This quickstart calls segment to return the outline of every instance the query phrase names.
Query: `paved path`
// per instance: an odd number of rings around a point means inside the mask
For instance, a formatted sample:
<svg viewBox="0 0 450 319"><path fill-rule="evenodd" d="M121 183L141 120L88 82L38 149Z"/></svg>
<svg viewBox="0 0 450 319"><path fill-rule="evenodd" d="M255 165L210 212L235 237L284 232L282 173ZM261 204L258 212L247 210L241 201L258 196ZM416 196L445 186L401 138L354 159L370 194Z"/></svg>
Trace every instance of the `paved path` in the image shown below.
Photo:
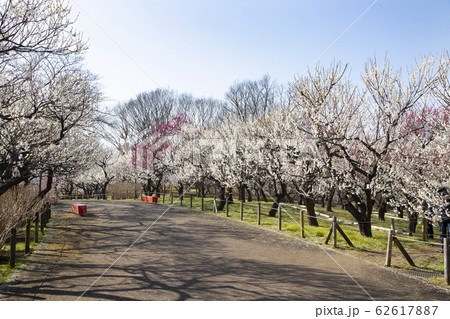
<svg viewBox="0 0 450 319"><path fill-rule="evenodd" d="M54 219L46 241L36 252L26 268L18 273L15 279L0 291L0 300L220 300L372 300L450 300L450 294L433 286L352 257L321 248L281 234L219 216L176 208L169 209L158 221L166 206L128 201L88 201L88 216L82 217L69 212L71 202L65 201L54 207ZM144 234L145 230L157 220L155 224ZM124 254L125 250L135 241L134 245Z"/></svg>

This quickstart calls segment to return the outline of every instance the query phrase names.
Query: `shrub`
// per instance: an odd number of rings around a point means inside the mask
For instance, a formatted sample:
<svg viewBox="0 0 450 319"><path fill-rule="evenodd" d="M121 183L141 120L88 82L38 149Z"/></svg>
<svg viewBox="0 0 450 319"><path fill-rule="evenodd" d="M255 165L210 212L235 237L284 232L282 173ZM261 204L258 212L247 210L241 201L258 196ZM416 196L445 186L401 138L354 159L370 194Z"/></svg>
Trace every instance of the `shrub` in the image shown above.
<svg viewBox="0 0 450 319"><path fill-rule="evenodd" d="M18 185L7 191L7 192L0 196L0 249L9 238L12 228L18 228L23 227L26 223L27 218L33 218L36 212L41 211L47 201L46 198L42 199L37 197L37 190L31 185Z"/></svg>

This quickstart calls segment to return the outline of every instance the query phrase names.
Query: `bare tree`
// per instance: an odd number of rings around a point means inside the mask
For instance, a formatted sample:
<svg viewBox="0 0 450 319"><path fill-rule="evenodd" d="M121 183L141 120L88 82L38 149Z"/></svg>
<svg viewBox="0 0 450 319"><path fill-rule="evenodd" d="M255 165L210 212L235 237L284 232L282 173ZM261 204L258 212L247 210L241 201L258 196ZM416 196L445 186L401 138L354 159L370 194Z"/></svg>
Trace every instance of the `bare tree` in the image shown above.
<svg viewBox="0 0 450 319"><path fill-rule="evenodd" d="M196 98L189 94L181 94L178 98L178 104L177 109L178 113L185 114L189 122L198 127L209 127L216 124L220 123L222 121L222 117L225 107L225 102L216 99L210 98Z"/></svg>
<svg viewBox="0 0 450 319"><path fill-rule="evenodd" d="M157 126L162 123L169 121L176 109L177 101L175 92L170 90L161 89L157 89L153 91L140 93L136 97L127 102L118 104L111 112L112 116L109 122L109 127L104 132L103 137L110 142L123 154L130 150L132 146L141 141L152 134Z"/></svg>
<svg viewBox="0 0 450 319"><path fill-rule="evenodd" d="M228 103L226 107L226 113L236 117L243 121L247 121L262 115L271 109L276 105L280 106L281 88L277 83L271 80L269 75L265 75L263 78L257 81L243 81L234 83L229 89L225 96Z"/></svg>

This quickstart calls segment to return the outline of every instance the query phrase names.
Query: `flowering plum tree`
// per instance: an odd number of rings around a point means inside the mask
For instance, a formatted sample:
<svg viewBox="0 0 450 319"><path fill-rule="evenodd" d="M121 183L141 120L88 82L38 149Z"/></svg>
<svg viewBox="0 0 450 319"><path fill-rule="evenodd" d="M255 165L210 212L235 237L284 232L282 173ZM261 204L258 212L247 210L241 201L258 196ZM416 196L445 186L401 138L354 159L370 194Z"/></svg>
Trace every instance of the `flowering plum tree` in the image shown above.
<svg viewBox="0 0 450 319"><path fill-rule="evenodd" d="M426 77L429 73L430 64L426 61L410 73L409 81L404 83L399 72L394 71L386 61L381 67L373 60L366 65L365 72L362 77L367 93L361 93L344 78L346 68L336 64L328 70L317 68L315 73L299 79L295 85L295 92L304 116L310 124L310 133L317 141L318 146L326 149L335 184L344 199L344 206L358 222L361 235L371 237L371 217L376 197L382 193L390 179L386 167L390 152L413 132L400 125L402 119L407 113L420 107L427 92Z"/></svg>
<svg viewBox="0 0 450 319"><path fill-rule="evenodd" d="M7 55L15 59L14 55L22 55L26 53L60 54L65 55L68 53L79 53L86 48L80 33L72 28L74 21L70 18L71 10L70 6L63 1L57 0L5 0L0 5L0 17L2 22L0 26L0 30L2 35L0 39L0 55Z"/></svg>
<svg viewBox="0 0 450 319"><path fill-rule="evenodd" d="M147 136L139 143L133 146L131 153L133 166L138 172L140 179L145 182L144 191L159 196L161 189L163 179L170 168L170 164L173 160L173 152L175 151L173 141L174 137L180 132L182 125L188 123L184 115L174 116L168 121L157 124L153 132Z"/></svg>
<svg viewBox="0 0 450 319"><path fill-rule="evenodd" d="M123 160L115 149L108 148L102 145L97 142L93 154L89 155L90 162L88 168L78 174L73 181L76 186L82 189L86 195L99 195L104 199L106 199L106 194L107 188L113 180L120 178L123 171Z"/></svg>
<svg viewBox="0 0 450 319"><path fill-rule="evenodd" d="M95 111L95 105L100 97L95 82L95 78L75 61L69 62L67 57L43 62L33 71L23 87L27 91L19 98L4 104L1 111L0 124L2 134L0 138L0 196L10 187L31 179L42 169L50 167L45 162L48 157L41 156L63 140L70 131L76 127L85 127L90 125ZM0 91L0 95L3 100L10 98L5 93Z"/></svg>

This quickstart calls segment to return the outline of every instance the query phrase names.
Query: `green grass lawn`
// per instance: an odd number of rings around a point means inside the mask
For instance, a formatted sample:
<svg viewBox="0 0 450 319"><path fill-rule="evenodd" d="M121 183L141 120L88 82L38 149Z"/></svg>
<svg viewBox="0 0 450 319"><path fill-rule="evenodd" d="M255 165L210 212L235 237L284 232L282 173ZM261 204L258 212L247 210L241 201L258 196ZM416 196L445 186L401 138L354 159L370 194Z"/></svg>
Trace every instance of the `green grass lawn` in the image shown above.
<svg viewBox="0 0 450 319"><path fill-rule="evenodd" d="M355 247L351 248L338 232L337 237L337 249L364 259L384 265L388 234L387 230L380 230L372 227L372 238L365 237L360 234L358 225L352 215L346 210L334 207L332 212L327 212L324 207L315 206L316 212L328 215L342 221L353 222L353 225L347 225L339 224ZM412 236L396 234L406 251L410 254L416 265L415 269L419 269L443 274L444 270L438 231L434 234L435 239L422 242L422 227L420 223ZM325 216L318 216L319 227L309 226L306 213L304 219L304 227L305 239L319 245L323 245L332 223L332 219ZM282 223L282 232L299 237L301 236L300 217L298 205L283 204ZM272 202L260 202L261 209L260 225L278 231L278 217L268 217ZM173 205L201 210L201 198L193 196L191 205L191 194L185 194L183 201L179 201L174 190ZM243 221L257 225L257 201L243 203ZM414 269L406 261L395 246L392 255L396 257L391 267L405 270ZM385 221L380 221L375 213L372 217L371 225L388 229L391 229L391 220L388 216L396 215L389 211ZM229 204L228 218L240 220L240 202L236 200ZM408 220L395 219L395 228L406 232L408 228ZM204 198L203 211L213 213L213 198ZM170 205L172 201L170 194L158 198L159 203ZM435 283L445 286L442 277L427 279ZM226 208L217 214L226 215ZM333 241L329 240L328 247L332 246Z"/></svg>
<svg viewBox="0 0 450 319"><path fill-rule="evenodd" d="M349 212L339 208L333 208L333 212L328 212L322 207L316 207L315 211L332 216L336 216L338 220L354 222L353 226L340 224L340 226L356 248L351 248L338 232L337 237L337 249L359 256L364 259L369 259L380 264L384 264L387 245L388 231L372 228L372 238L365 237L360 234L358 225ZM444 270L442 256L439 245L434 246L429 243L439 244L439 232L434 233L435 239L426 243L422 241L422 227L419 223L415 233L411 236L398 234L396 235L404 247L414 260L417 267L415 269L425 270L443 274ZM323 245L332 223L332 220L319 215L319 227L308 226L308 220L305 213L304 220L304 231L306 239L319 245ZM297 205L281 204L283 208L282 219L282 232L295 236L301 237L300 217L299 210L291 207ZM261 210L260 225L278 231L278 217L269 217L268 213L272 203L261 202ZM245 203L243 207L243 221L257 225L257 200L250 203ZM393 247L393 253L397 258L393 263L393 267L405 270L413 269L403 257L397 247ZM229 218L240 220L240 203L236 199L229 207ZM372 215L372 225L391 229L391 220L386 216L386 221L379 221L377 215ZM395 229L407 231L408 227L408 220L395 219ZM213 198L204 198L204 211L213 213ZM192 201L192 209L201 211L201 198L194 197ZM186 195L182 203L184 207L191 208L190 195ZM443 285L443 278L428 278L432 282ZM164 203L170 205L171 203L170 197L166 196ZM174 206L180 206L180 202L174 197ZM217 213L226 216L226 209ZM331 239L327 246L332 247ZM162 197L158 200L162 204Z"/></svg>
<svg viewBox="0 0 450 319"><path fill-rule="evenodd" d="M10 267L9 258L11 247L9 243L5 243L0 250L1 253L0 258L0 285L4 283L24 262L31 254L24 255L25 247L25 228L24 228L17 231L17 240L16 249L17 253L15 267L13 268ZM33 222L31 225L31 231L30 252L34 251L32 250L40 243L36 243L34 239L35 225ZM41 233L39 228L38 237L40 242L43 238L44 235ZM44 234L45 234L47 227L44 230Z"/></svg>

